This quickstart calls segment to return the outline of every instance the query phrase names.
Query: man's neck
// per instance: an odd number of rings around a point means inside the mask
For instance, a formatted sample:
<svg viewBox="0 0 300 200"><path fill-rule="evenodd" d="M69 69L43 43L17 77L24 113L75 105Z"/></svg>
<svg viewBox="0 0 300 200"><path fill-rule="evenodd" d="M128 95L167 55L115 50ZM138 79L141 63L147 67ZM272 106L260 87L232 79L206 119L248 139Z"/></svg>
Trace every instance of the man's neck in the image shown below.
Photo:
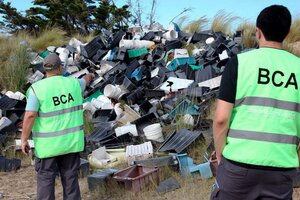
<svg viewBox="0 0 300 200"><path fill-rule="evenodd" d="M283 49L282 43L273 41L262 41L261 43L260 41L259 47L261 48L265 47L270 48Z"/></svg>
<svg viewBox="0 0 300 200"><path fill-rule="evenodd" d="M62 74L51 72L47 72L46 75L48 77L56 76L60 76Z"/></svg>

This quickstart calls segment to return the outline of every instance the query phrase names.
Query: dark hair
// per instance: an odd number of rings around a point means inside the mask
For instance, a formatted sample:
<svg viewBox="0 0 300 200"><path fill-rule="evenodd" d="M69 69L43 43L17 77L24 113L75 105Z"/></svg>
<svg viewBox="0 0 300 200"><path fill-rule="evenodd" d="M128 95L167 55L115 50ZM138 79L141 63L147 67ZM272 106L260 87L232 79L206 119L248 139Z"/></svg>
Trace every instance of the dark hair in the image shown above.
<svg viewBox="0 0 300 200"><path fill-rule="evenodd" d="M273 5L268 7L267 7L261 11L257 18L256 25L259 29L261 29L266 40L269 41L283 42L283 41L289 32L291 24L291 15L289 11L286 7L279 5Z"/></svg>

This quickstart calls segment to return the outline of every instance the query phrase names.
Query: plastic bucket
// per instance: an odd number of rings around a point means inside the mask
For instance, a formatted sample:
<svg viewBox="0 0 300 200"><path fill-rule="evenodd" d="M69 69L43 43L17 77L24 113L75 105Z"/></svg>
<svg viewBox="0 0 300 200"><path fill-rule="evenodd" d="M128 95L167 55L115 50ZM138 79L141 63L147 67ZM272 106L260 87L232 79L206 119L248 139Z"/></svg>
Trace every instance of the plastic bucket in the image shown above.
<svg viewBox="0 0 300 200"><path fill-rule="evenodd" d="M175 30L171 30L163 34L163 37L167 40L172 41L170 40L174 40L178 38L178 34Z"/></svg>
<svg viewBox="0 0 300 200"><path fill-rule="evenodd" d="M163 142L164 140L163 136L162 131L161 125L158 123L156 123L145 127L143 130L145 135L148 140L152 140L160 142Z"/></svg>
<svg viewBox="0 0 300 200"><path fill-rule="evenodd" d="M111 98L118 99L121 94L121 92L122 92L120 88L110 84L109 84L105 86L104 91L104 95L107 97Z"/></svg>

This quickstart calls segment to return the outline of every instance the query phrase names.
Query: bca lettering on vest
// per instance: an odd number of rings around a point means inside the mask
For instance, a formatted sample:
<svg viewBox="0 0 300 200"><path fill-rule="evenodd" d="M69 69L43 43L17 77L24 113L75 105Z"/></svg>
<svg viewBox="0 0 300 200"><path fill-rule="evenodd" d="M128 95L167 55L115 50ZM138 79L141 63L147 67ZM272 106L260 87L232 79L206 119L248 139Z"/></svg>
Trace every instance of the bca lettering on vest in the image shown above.
<svg viewBox="0 0 300 200"><path fill-rule="evenodd" d="M295 74L293 73L286 75L283 72L279 71L275 71L272 73L267 69L263 68L259 68L258 79L258 84L267 84L271 83L272 84L276 87L282 87L286 88L291 87L295 87L296 90L298 90L298 85Z"/></svg>
<svg viewBox="0 0 300 200"><path fill-rule="evenodd" d="M69 94L67 95L62 94L61 96L57 97L59 96L56 96L52 97L54 105L55 106L57 106L61 104L61 103L64 104L71 102L69 101L74 101L73 97L72 97L71 93L67 93Z"/></svg>

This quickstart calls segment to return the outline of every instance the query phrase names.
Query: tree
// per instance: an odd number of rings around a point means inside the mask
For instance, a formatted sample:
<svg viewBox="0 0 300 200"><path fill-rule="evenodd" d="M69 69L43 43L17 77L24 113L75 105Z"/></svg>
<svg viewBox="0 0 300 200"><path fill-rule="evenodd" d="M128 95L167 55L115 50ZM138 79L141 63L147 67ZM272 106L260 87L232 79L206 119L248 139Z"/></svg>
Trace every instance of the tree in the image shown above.
<svg viewBox="0 0 300 200"><path fill-rule="evenodd" d="M134 24L136 24L141 27L142 27L143 23L142 21L144 13L144 9L142 4L141 4L140 0L135 0L135 2L134 2L131 0L127 0L127 4L132 15L131 15L133 19L130 21ZM157 4L157 0L152 0L151 4L151 8L149 13L147 13L146 18L147 19L149 20L149 28L151 29L154 23L155 23L156 11Z"/></svg>
<svg viewBox="0 0 300 200"><path fill-rule="evenodd" d="M5 20L3 24L6 27L14 31L21 29L28 30L36 30L43 29L47 26L58 26L63 28L67 33L71 34L75 32L86 34L94 30L101 30L101 28L111 29L115 25L121 26L121 23L126 23L128 18L130 17L127 4L119 8L110 0L34 0L33 2L34 6L27 10L25 15L23 15L14 8L12 7L10 3L6 3L2 0L0 0L0 13Z"/></svg>

